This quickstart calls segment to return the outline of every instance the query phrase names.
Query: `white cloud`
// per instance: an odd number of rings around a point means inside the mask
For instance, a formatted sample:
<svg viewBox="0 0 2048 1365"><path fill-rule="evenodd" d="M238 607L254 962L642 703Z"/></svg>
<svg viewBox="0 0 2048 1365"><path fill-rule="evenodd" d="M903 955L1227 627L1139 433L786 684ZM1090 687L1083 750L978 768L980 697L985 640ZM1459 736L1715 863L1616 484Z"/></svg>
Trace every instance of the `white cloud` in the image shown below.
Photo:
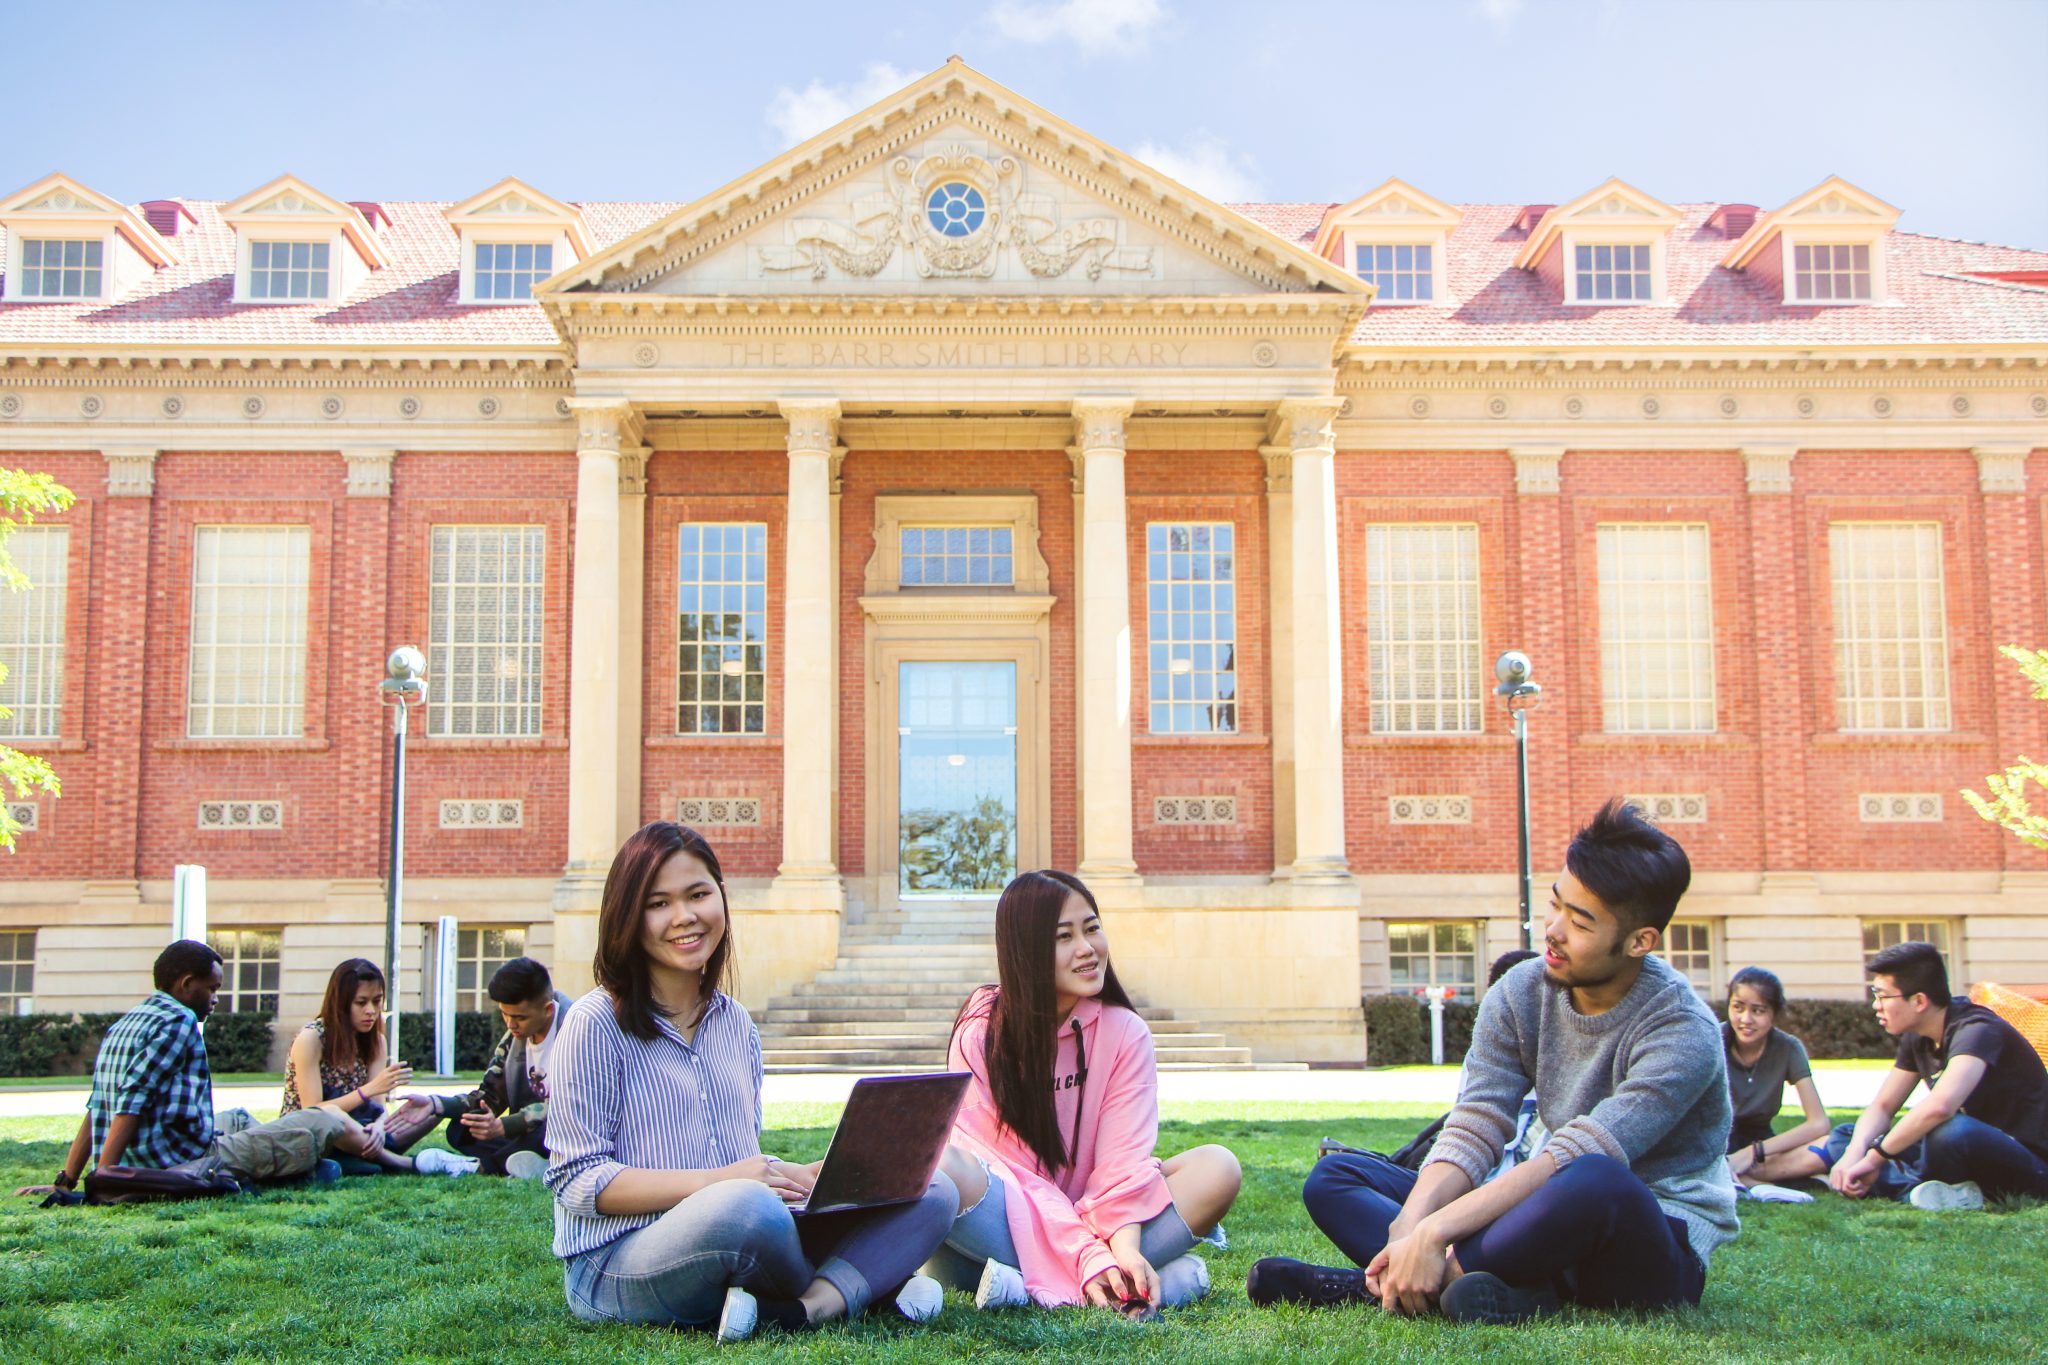
<svg viewBox="0 0 2048 1365"><path fill-rule="evenodd" d="M913 76L885 62L869 64L858 79L841 85L829 85L815 78L800 91L787 87L777 89L764 115L770 125L792 146L823 131L911 82Z"/></svg>
<svg viewBox="0 0 2048 1365"><path fill-rule="evenodd" d="M1257 201L1263 190L1257 171L1250 158L1231 149L1222 139L1206 134L1198 134L1177 148L1146 142L1132 149L1136 159L1220 203Z"/></svg>
<svg viewBox="0 0 2048 1365"><path fill-rule="evenodd" d="M1160 0L1061 0L1057 3L1029 3L1025 0L998 0L987 15L1003 38L1030 44L1070 41L1086 56L1130 54L1143 48L1151 30L1166 14Z"/></svg>
<svg viewBox="0 0 2048 1365"><path fill-rule="evenodd" d="M1525 0L1476 0L1476 9L1497 33L1504 34L1512 28L1525 4Z"/></svg>

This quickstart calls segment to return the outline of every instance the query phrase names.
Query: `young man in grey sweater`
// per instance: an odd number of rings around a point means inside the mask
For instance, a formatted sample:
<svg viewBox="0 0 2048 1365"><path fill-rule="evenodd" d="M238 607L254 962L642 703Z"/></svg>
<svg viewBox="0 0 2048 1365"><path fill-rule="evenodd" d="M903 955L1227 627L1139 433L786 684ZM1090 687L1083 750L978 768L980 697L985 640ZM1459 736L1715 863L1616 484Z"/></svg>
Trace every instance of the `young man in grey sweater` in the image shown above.
<svg viewBox="0 0 2048 1365"><path fill-rule="evenodd" d="M1612 800L1572 840L1544 922L1544 956L1511 969L1481 1002L1458 1103L1419 1174L1370 1155L1336 1154L1319 1163L1303 1190L1311 1217L1356 1265L1331 1268L1271 1257L1254 1265L1246 1288L1253 1303L1374 1304L1405 1315L1440 1311L1455 1322L1511 1323L1549 1314L1565 1301L1602 1308L1652 1308L1699 1301L1709 1254L1738 1233L1734 1190L1724 1157L1732 1113L1718 1024L1682 976L1654 954L1691 875L1680 845L1629 806ZM1514 1129L1518 1105L1532 1087L1551 1137L1537 1156L1482 1184Z"/></svg>

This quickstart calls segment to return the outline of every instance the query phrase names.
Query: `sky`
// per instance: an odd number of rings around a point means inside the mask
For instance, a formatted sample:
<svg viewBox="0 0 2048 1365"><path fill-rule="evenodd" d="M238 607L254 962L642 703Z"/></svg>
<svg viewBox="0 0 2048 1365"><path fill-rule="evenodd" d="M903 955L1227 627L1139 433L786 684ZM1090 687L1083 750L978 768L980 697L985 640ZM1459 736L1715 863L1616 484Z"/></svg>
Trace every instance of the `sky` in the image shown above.
<svg viewBox="0 0 2048 1365"><path fill-rule="evenodd" d="M2048 249L2048 0L1234 0L955 0L951 4L655 3L650 0L331 0L318 4L11 0L9 73L0 90L0 193L59 170L127 203L161 197L229 200L288 170L335 198L459 200L511 174L562 200L694 200L955 55L1072 123L1220 200L1347 201L1395 175L1446 202L1562 203L1615 175L1668 202L1744 202L1772 208L1836 173L1903 210L1900 229Z"/></svg>

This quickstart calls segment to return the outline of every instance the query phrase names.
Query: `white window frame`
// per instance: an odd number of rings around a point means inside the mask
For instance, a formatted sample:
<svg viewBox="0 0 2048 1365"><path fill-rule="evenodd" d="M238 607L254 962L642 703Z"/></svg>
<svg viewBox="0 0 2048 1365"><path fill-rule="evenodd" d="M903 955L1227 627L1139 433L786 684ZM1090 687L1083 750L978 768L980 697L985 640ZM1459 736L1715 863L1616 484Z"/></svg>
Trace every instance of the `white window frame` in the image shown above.
<svg viewBox="0 0 2048 1365"><path fill-rule="evenodd" d="M114 238L112 233L66 232L58 228L28 232L18 225L15 229L18 239L10 240L8 250L8 294L12 300L20 302L58 302L79 303L104 301L108 296L108 285L116 267ZM63 244L75 243L99 248L100 266L79 266L80 271L96 270L100 277L98 289L75 294L59 293L30 293L26 287L30 267L26 265L27 247L30 242ZM47 273L51 267L37 266L39 272ZM60 274L69 267L55 267Z"/></svg>
<svg viewBox="0 0 2048 1365"><path fill-rule="evenodd" d="M1575 233L1567 231L1560 236L1562 255L1561 260L1566 304L1575 306L1598 307L1628 307L1661 305L1669 302L1667 282L1663 230L1659 228L1654 234L1634 232L1608 233ZM1581 247L1596 249L1603 247L1647 247L1649 255L1649 278L1650 298L1582 298L1578 291L1577 251Z"/></svg>
<svg viewBox="0 0 2048 1365"><path fill-rule="evenodd" d="M308 609L310 601L311 532L304 524L204 524L194 528L186 703L188 736L197 739L288 739L303 736L308 655ZM281 581L242 584L202 582L206 536L283 532L287 562ZM201 640L202 594L232 587L275 595L278 637L253 646L244 641L219 639L217 606L207 619L214 626L211 638ZM253 671L260 701L217 701L221 688L233 678L249 679ZM257 714L257 729L223 728L220 721L251 710Z"/></svg>
<svg viewBox="0 0 2048 1365"><path fill-rule="evenodd" d="M1874 248L1868 242L1813 240L1791 242L1784 246L1788 301L1805 305L1868 304L1876 298ZM1867 290L1863 296L1837 297L1831 294L1825 298L1801 291L1809 276L1834 280L1846 276L1853 284L1859 272L1853 266L1853 254L1858 248L1864 252L1863 281ZM1830 265L1826 270L1803 269L1799 264L1800 253L1824 252L1829 253ZM1834 252L1852 252L1852 264L1848 270L1836 269L1833 263Z"/></svg>
<svg viewBox="0 0 2048 1365"><path fill-rule="evenodd" d="M526 955L528 929L522 925L483 925L457 928L456 987L455 1007L458 1011L493 1012L496 1006L487 993L491 978L507 962ZM492 935L498 936L496 946L502 953L487 953L485 949Z"/></svg>
<svg viewBox="0 0 2048 1365"><path fill-rule="evenodd" d="M335 301L345 289L344 277L347 273L344 254L354 250L340 230L322 225L314 228L282 222L244 225L237 233L236 303L260 306L304 306ZM302 297L257 297L253 291L254 278L253 249L258 242L265 244L325 244L328 250L327 293Z"/></svg>
<svg viewBox="0 0 2048 1365"><path fill-rule="evenodd" d="M495 231L490 233L464 232L462 238L461 295L463 303L481 306L529 305L534 302L530 287L527 296L506 298L481 295L478 290L479 278L476 254L479 247L529 247L550 252L550 266L546 271L534 275L530 283L536 284L560 272L566 240L558 231L541 234Z"/></svg>
<svg viewBox="0 0 2048 1365"><path fill-rule="evenodd" d="M527 739L542 735L546 576L546 527L530 523L485 524L445 523L430 527L429 584L429 673L428 734L436 738ZM480 553L488 537L495 537L499 577L490 583L473 576L464 580L462 556ZM472 596L467 640L463 640L461 596L467 590ZM482 666L487 652L498 657L489 671ZM492 609L481 605L487 594L496 605ZM470 690L466 699L460 695L465 682Z"/></svg>
<svg viewBox="0 0 2048 1365"><path fill-rule="evenodd" d="M1016 583L1016 531L1009 522L964 523L906 521L899 526L897 537L899 574L904 589L1012 590ZM946 571L937 582L925 573L935 560L950 569L950 560L961 560L964 577L956 583ZM927 533L938 532L944 539L943 547L935 554L924 542ZM920 549L914 554L906 552L903 541L914 531L920 538ZM977 582L970 580L977 559L988 564L987 576ZM978 551L973 548L975 532L984 533L987 548ZM913 581L908 568L913 560L918 564L918 577ZM1007 572L1000 580L995 575L999 561ZM1006 548L997 549L999 540Z"/></svg>
<svg viewBox="0 0 2048 1365"><path fill-rule="evenodd" d="M1441 302L1441 283L1443 272L1443 247L1440 239L1414 240L1399 240L1373 237L1367 234L1346 234L1347 261L1353 274L1362 280L1369 278L1358 264L1359 252L1389 249L1398 252L1402 248L1430 252L1430 264L1427 270L1401 271L1396 264L1392 274L1412 276L1428 283L1429 295L1409 298L1394 297L1383 287L1373 300L1373 307L1431 305Z"/></svg>
<svg viewBox="0 0 2048 1365"><path fill-rule="evenodd" d="M218 1007L225 1012L262 1011L262 999L268 995L272 1001L267 1012L277 1014L281 1007L282 929L275 927L224 926L209 931L206 942L222 957L223 986ZM244 985L244 974L254 972L254 984Z"/></svg>
<svg viewBox="0 0 2048 1365"><path fill-rule="evenodd" d="M1788 227L1779 233L1780 264L1784 303L1817 307L1866 306L1887 302L1889 295L1884 238L1861 233ZM1798 295L1797 249L1802 246L1846 246L1865 246L1869 248L1870 297L1861 299L1814 299Z"/></svg>
<svg viewBox="0 0 2048 1365"><path fill-rule="evenodd" d="M1860 941L1865 962L1877 952L1901 942L1916 941L1932 943L1941 953L1952 992L1959 997L1963 995L1965 982L1960 972L1959 948L1962 936L1959 923L1950 917L1879 916L1860 918L1859 923ZM1877 946L1871 946L1874 937Z"/></svg>
<svg viewBox="0 0 2048 1365"><path fill-rule="evenodd" d="M1949 676L1945 573L1945 529L1938 520L1835 521L1828 524L1836 711L1839 729L1845 733L1941 733L1952 729L1952 681ZM1932 577L1902 577L1896 572L1880 580L1849 577L1855 557L1850 542L1858 532L1880 529L1915 532L1914 569L1932 568ZM1875 603L1865 602L1860 609L1850 597L1859 582L1893 589L1895 615L1907 587L1913 587L1920 635L1886 639L1862 632L1859 617L1875 613ZM1897 659L1911 651L1920 683L1917 693L1905 690L1907 671L1901 663L1881 662L1868 653L1859 665L1859 652L1888 648ZM1930 623L1920 611L1931 591L1935 617ZM1896 675L1897 690L1887 692L1882 686L1890 675ZM1889 707L1898 707L1897 723L1886 723Z"/></svg>
<svg viewBox="0 0 2048 1365"><path fill-rule="evenodd" d="M9 929L0 929L0 987L0 1014L13 1015L27 1012L33 1006L36 951L38 932L34 929Z"/></svg>
<svg viewBox="0 0 2048 1365"><path fill-rule="evenodd" d="M1386 924L1390 990L1396 994L1406 994L1423 987L1454 986L1453 1000L1474 1004L1484 989L1484 973L1480 960L1485 944L1484 926L1480 921L1459 919L1435 919L1431 920L1391 921ZM1397 958L1420 958L1428 963L1428 979L1401 981L1395 965ZM1427 934L1427 948L1419 952L1396 948L1396 934L1422 930ZM1457 931L1461 929L1471 936L1470 947L1462 949L1454 942L1447 948L1438 946L1446 930L1454 941ZM1461 964L1462 970L1445 972L1439 964ZM1467 977L1462 981L1454 979L1460 975Z"/></svg>
<svg viewBox="0 0 2048 1365"><path fill-rule="evenodd" d="M768 622L766 602L770 568L766 544L766 523L739 519L727 521L689 521L678 524L675 569L679 592L677 607L676 708L672 720L677 734L692 735L766 734L766 703L768 656ZM760 616L760 638L748 641L743 618L740 641L703 642L702 637L685 641L681 632L682 616L732 615L722 607L714 614L700 605L685 609L680 594L694 588L700 593L715 587L724 593L738 588L741 616ZM741 578L721 577L705 579L701 566L695 578L683 576L683 560L702 555L702 534L705 529L741 528L742 561L756 552L745 548L752 532L760 533L761 577L756 580L743 562ZM702 728L703 707L719 707L721 726L713 731ZM700 694L707 679L719 683L720 698L707 701ZM738 729L724 727L723 721L728 708L737 708L742 721ZM719 668L703 668L705 649L719 651ZM698 535L698 555L690 555L684 548L693 529ZM758 586L762 605L757 609L747 604L749 595ZM681 717L686 706L693 710L691 727L685 729ZM749 724L749 709L758 713L759 724ZM740 664L736 673L723 671L731 661ZM721 549L719 553L729 558L731 552ZM737 690L737 698L724 695Z"/></svg>
<svg viewBox="0 0 2048 1365"><path fill-rule="evenodd" d="M7 549L17 567L30 578L32 587L20 592L0 583L0 662L8 675L0 681L0 706L12 711L12 716L0 716L0 738L12 741L56 740L61 738L67 625L70 530L69 526L21 526L8 538ZM37 697L26 698L22 691L33 682L38 686Z"/></svg>
<svg viewBox="0 0 2048 1365"><path fill-rule="evenodd" d="M1602 522L1595 527L1604 725L1609 733L1711 733L1717 729L1715 648L1710 525L1703 522ZM1622 578L1618 572L1630 559L1623 540L1678 534L1677 559L1685 573L1677 580ZM1667 688L1659 695L1638 695L1643 680L1663 674ZM1679 664L1659 670L1648 666L1659 654ZM1665 610L1661 614L1642 598L1662 597ZM1633 626L1647 622L1651 633L1636 639ZM1661 707L1668 724L1650 724ZM1679 630L1670 629L1675 603Z"/></svg>
<svg viewBox="0 0 2048 1365"><path fill-rule="evenodd" d="M1689 980L1702 999L1716 998L1721 980L1718 957L1720 935L1715 921L1702 919L1673 919L1668 925L1661 951L1668 964ZM1676 941L1681 932L1688 938L1696 932L1704 937L1704 945L1680 947Z"/></svg>
<svg viewBox="0 0 2048 1365"><path fill-rule="evenodd" d="M1369 729L1376 734L1475 734L1483 731L1485 690L1481 549L1478 524L1461 522L1382 522L1366 527L1367 654L1370 684ZM1469 560L1470 576L1447 578L1392 577L1394 536L1412 537L1421 532L1455 532L1460 543L1452 553L1453 564ZM1469 593L1469 599L1455 603L1449 633L1436 633L1445 616L1439 609L1432 617L1431 635L1422 638L1413 630L1415 598L1425 593L1439 606L1447 593ZM1447 675L1440 667L1427 674L1413 666L1420 650L1442 651L1447 648L1459 651L1459 660ZM1394 682L1398 672L1396 654L1389 651L1406 653L1410 679L1433 678L1432 691L1426 697L1411 683L1408 697L1398 697ZM1409 635L1403 640L1389 639L1395 592L1405 592ZM1438 723L1424 727L1415 721L1430 707ZM1409 708L1409 724L1396 724L1397 708ZM1457 723L1441 724L1448 710ZM1441 562L1442 551L1434 551L1433 562Z"/></svg>
<svg viewBox="0 0 2048 1365"><path fill-rule="evenodd" d="M1205 735L1236 733L1240 727L1242 702L1235 656L1238 624L1236 527L1234 521L1149 521L1146 526L1148 669L1147 733ZM1196 638L1193 623L1205 617L1210 623L1207 633ZM1193 549L1197 531L1207 531L1207 550ZM1176 533L1184 533L1190 547L1183 551L1172 548ZM1208 577L1194 578L1197 559L1207 559ZM1214 623L1227 612L1230 621L1227 637ZM1187 576L1178 576L1177 556L1187 558ZM1228 578L1218 576L1218 559L1226 561ZM1185 618L1187 631L1176 633ZM1176 604L1183 594L1188 605ZM1193 605L1200 598L1207 606Z"/></svg>

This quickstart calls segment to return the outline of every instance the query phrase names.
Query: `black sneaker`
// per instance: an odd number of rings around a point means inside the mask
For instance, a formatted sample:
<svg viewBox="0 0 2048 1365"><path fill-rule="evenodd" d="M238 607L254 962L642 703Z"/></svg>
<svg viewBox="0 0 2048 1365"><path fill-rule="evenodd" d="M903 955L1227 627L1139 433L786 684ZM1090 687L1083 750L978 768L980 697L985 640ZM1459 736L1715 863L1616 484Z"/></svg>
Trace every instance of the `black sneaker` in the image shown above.
<svg viewBox="0 0 2048 1365"><path fill-rule="evenodd" d="M1263 1307L1285 1302L1314 1308L1358 1304L1377 1307L1380 1300L1366 1289L1364 1271L1358 1268L1320 1266L1289 1258L1269 1257L1255 1262L1247 1278L1246 1293L1252 1305Z"/></svg>
<svg viewBox="0 0 2048 1365"><path fill-rule="evenodd" d="M1525 1288L1511 1285L1489 1272L1468 1272L1452 1283L1442 1294L1439 1303L1441 1312L1452 1323L1511 1325L1556 1314L1560 1308L1559 1296L1548 1286Z"/></svg>

